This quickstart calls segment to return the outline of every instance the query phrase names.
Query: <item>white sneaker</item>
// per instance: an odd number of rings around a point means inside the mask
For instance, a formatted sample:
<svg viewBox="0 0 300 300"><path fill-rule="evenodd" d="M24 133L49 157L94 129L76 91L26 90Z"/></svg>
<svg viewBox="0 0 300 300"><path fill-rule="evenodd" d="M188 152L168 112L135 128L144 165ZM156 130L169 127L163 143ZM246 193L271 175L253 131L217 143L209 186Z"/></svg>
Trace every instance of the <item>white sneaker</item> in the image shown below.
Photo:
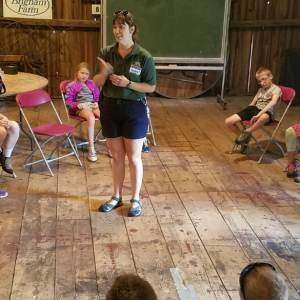
<svg viewBox="0 0 300 300"><path fill-rule="evenodd" d="M91 162L93 162L97 161L97 157L96 152L94 148L89 148L88 160Z"/></svg>

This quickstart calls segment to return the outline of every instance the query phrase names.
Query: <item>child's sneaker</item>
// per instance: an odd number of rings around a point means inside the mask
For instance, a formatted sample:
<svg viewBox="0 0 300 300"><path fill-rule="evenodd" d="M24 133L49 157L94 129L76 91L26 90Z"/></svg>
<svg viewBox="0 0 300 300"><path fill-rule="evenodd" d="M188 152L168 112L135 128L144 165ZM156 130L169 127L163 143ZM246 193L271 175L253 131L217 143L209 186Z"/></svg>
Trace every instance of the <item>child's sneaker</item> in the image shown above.
<svg viewBox="0 0 300 300"><path fill-rule="evenodd" d="M240 153L242 154L246 154L249 148L249 143L245 143L247 144L242 144L241 146Z"/></svg>
<svg viewBox="0 0 300 300"><path fill-rule="evenodd" d="M298 177L294 177L294 181L298 183L300 183L300 175L296 176Z"/></svg>
<svg viewBox="0 0 300 300"><path fill-rule="evenodd" d="M149 148L150 142L148 139L145 139L143 143L142 150L143 152L148 153L150 152L150 146Z"/></svg>
<svg viewBox="0 0 300 300"><path fill-rule="evenodd" d="M90 162L94 162L97 161L97 157L96 152L94 148L95 147L90 147L89 150L88 159Z"/></svg>
<svg viewBox="0 0 300 300"><path fill-rule="evenodd" d="M250 141L252 137L250 133L245 131L243 132L235 139L235 143L238 144L249 144Z"/></svg>
<svg viewBox="0 0 300 300"><path fill-rule="evenodd" d="M297 169L298 163L295 161L293 162L288 163L288 165L286 169L287 175L287 177L292 178L296 177L297 175L298 177L298 173Z"/></svg>
<svg viewBox="0 0 300 300"><path fill-rule="evenodd" d="M4 198L8 196L8 192L4 191L5 190L0 190L0 198Z"/></svg>

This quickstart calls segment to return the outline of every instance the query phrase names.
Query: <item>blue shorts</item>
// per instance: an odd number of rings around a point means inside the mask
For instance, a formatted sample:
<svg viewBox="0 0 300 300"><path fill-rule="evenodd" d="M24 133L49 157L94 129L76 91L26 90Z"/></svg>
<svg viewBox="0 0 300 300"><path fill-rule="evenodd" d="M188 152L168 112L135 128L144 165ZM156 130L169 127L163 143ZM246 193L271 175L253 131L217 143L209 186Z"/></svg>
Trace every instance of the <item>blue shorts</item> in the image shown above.
<svg viewBox="0 0 300 300"><path fill-rule="evenodd" d="M102 129L102 133L105 138L116 138L121 136L128 139L138 139L145 138L147 131L149 121L147 115L146 99L138 100L121 100L110 98L104 96L99 99L100 118Z"/></svg>

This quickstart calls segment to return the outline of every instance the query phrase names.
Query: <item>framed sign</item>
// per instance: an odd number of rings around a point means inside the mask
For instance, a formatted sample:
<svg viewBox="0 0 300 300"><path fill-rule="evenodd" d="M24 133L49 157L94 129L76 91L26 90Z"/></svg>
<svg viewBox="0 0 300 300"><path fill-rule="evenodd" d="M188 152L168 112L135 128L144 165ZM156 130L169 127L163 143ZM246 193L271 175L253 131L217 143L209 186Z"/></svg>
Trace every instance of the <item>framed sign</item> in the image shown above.
<svg viewBox="0 0 300 300"><path fill-rule="evenodd" d="M52 19L52 0L3 0L3 17L25 18L48 19Z"/></svg>

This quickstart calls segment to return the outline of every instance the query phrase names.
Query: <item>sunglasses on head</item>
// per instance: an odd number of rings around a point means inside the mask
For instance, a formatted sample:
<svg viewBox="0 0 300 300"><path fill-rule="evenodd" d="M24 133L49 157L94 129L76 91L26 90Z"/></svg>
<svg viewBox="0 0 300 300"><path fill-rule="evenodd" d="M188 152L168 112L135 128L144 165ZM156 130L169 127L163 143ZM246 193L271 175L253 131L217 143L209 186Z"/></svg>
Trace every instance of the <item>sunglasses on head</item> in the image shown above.
<svg viewBox="0 0 300 300"><path fill-rule="evenodd" d="M121 14L125 17L128 16L131 22L133 22L129 11L127 10L119 10L114 13L115 16Z"/></svg>
<svg viewBox="0 0 300 300"><path fill-rule="evenodd" d="M115 15L122 14L125 18L127 15L130 19L132 23L134 21L132 19L129 11L117 11L113 14Z"/></svg>
<svg viewBox="0 0 300 300"><path fill-rule="evenodd" d="M122 14L125 16L126 16L130 13L127 11L119 11L121 10L117 11L113 14L115 15Z"/></svg>
<svg viewBox="0 0 300 300"><path fill-rule="evenodd" d="M262 263L254 263L249 265L244 268L240 274L240 278L239 280L241 292L243 296L244 300L246 300L245 293L244 284L244 280L247 274L257 266L267 266L271 268L271 269L275 271L276 270L274 266L268 263L260 262Z"/></svg>

